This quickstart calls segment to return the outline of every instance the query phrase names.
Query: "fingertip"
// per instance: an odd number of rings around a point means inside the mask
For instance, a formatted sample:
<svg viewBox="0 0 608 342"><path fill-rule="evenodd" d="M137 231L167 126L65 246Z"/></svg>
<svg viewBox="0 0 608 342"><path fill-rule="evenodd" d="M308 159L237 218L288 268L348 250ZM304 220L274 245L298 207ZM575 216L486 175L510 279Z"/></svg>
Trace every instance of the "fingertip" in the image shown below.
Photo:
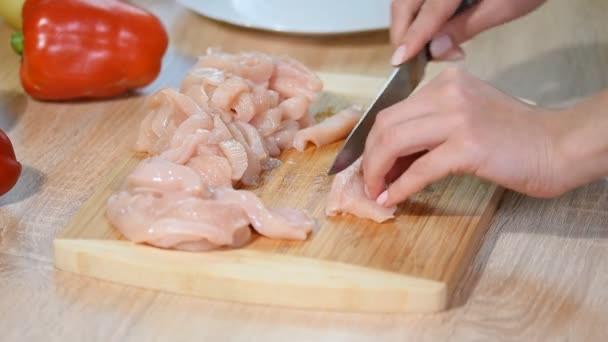
<svg viewBox="0 0 608 342"><path fill-rule="evenodd" d="M377 197L376 201L379 205L384 206L386 206L388 199L389 196L388 189L384 191Z"/></svg>
<svg viewBox="0 0 608 342"><path fill-rule="evenodd" d="M447 43L443 41L445 38L440 37L432 40L430 46L430 51L433 58L439 61L457 61L461 60L465 58L465 53L463 49L459 45L455 45L451 43Z"/></svg>
<svg viewBox="0 0 608 342"><path fill-rule="evenodd" d="M384 188L383 184L379 184L373 180L369 179L366 181L364 178L364 191L365 191L368 198L372 200L377 200L377 199L383 190Z"/></svg>
<svg viewBox="0 0 608 342"><path fill-rule="evenodd" d="M379 196L380 196L382 192L382 188L371 186L368 185L367 188L367 195L370 200L377 200Z"/></svg>
<svg viewBox="0 0 608 342"><path fill-rule="evenodd" d="M396 50L395 50L391 58L391 64L394 66L398 66L406 61L408 51L406 45L401 44Z"/></svg>
<svg viewBox="0 0 608 342"><path fill-rule="evenodd" d="M395 189L392 185L386 190L383 192L386 193L386 198L381 205L382 205L387 208L393 207L394 206L405 200L405 199L410 196L399 191L399 189Z"/></svg>
<svg viewBox="0 0 608 342"><path fill-rule="evenodd" d="M431 55L435 58L440 58L449 51L454 48L454 44L452 39L448 34L443 34L436 37L431 40L429 48Z"/></svg>
<svg viewBox="0 0 608 342"><path fill-rule="evenodd" d="M378 185L377 182L367 168L369 164L365 153L364 153L361 165L361 173L363 178L364 186L364 190L365 194L369 199L374 200L376 199L382 190L381 185Z"/></svg>

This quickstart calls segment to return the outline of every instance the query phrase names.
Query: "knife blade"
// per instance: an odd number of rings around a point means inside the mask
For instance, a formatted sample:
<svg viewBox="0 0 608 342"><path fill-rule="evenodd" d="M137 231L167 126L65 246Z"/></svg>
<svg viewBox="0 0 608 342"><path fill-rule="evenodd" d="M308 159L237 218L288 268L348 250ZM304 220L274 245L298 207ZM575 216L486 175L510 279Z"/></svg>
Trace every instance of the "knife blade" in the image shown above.
<svg viewBox="0 0 608 342"><path fill-rule="evenodd" d="M330 169L329 174L332 175L345 169L357 160L363 153L367 136L373 125L377 115L380 111L393 105L404 99L413 91L420 81L424 72L424 68L428 60L425 53L420 53L411 61L396 68L388 78L379 94L350 133Z"/></svg>
<svg viewBox="0 0 608 342"><path fill-rule="evenodd" d="M333 175L345 169L357 160L363 153L367 136L371 129L379 112L405 99L416 89L423 77L427 63L432 59L428 43L422 51L409 61L397 67L390 75L375 99L368 108L346 139L341 149L338 153L328 173L329 175ZM454 15L454 17L475 4L476 0L463 0Z"/></svg>

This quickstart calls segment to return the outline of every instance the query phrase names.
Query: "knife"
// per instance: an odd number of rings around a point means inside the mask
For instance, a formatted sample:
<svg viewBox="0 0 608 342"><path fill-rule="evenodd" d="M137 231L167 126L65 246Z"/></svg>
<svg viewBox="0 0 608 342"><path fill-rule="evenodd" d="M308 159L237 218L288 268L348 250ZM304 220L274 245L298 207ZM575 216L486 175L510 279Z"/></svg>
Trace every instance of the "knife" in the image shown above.
<svg viewBox="0 0 608 342"><path fill-rule="evenodd" d="M363 153L367 136L371 129L375 121L377 114L382 110L393 105L409 96L419 84L424 75L425 68L427 64L432 58L430 51L430 41L421 52L409 61L395 68L384 85L382 89L346 139L344 143L328 173L330 175L335 174L345 169L354 163ZM463 0L453 16L455 16L472 6L477 2L474 0Z"/></svg>

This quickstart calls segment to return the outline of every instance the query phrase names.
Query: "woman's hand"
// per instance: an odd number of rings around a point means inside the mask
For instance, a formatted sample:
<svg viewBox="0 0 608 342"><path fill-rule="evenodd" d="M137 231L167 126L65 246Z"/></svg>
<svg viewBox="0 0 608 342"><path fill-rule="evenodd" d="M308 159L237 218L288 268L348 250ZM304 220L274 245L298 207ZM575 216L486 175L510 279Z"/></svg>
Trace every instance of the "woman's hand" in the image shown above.
<svg viewBox="0 0 608 342"><path fill-rule="evenodd" d="M461 0L393 0L391 8L391 22L390 33L391 41L396 49L391 61L392 65L398 65L410 59L423 49L427 42L431 41L430 49L434 59L453 60L462 58L465 54L459 45L481 32L527 14L542 4L546 0L480 0L476 5L450 20L460 4Z"/></svg>
<svg viewBox="0 0 608 342"><path fill-rule="evenodd" d="M368 195L387 207L397 204L434 182L451 174L472 174L516 191L538 197L550 197L563 193L572 186L558 148L562 130L552 120L555 116L546 110L541 110L510 97L458 68L452 68L445 71L405 100L380 112L366 142L362 166Z"/></svg>

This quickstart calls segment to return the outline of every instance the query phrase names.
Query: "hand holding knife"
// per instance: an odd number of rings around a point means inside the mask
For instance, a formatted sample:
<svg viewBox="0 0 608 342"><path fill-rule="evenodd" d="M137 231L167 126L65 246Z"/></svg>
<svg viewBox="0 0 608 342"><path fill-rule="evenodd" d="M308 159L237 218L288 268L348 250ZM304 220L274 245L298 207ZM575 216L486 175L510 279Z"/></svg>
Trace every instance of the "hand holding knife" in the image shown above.
<svg viewBox="0 0 608 342"><path fill-rule="evenodd" d="M426 65L432 58L429 44L427 44L424 49L408 62L397 67L389 77L383 88L347 138L329 171L330 176L345 169L362 156L365 146L365 142L377 115L380 111L395 104L408 97L417 87L424 75ZM476 0L463 0L453 16L455 16L474 5Z"/></svg>

